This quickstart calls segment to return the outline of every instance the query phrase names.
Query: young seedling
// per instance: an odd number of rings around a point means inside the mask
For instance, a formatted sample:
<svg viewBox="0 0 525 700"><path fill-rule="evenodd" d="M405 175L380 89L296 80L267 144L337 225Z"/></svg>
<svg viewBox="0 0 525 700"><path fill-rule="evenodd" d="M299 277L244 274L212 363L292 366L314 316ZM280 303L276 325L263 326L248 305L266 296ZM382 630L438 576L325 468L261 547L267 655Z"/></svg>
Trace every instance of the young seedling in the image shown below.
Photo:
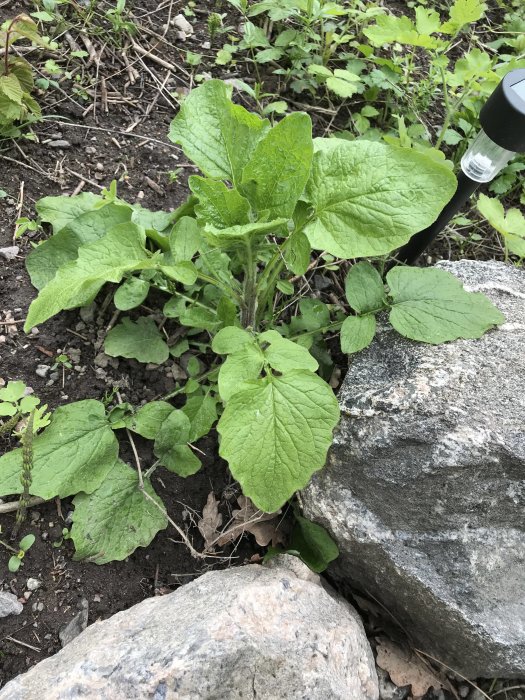
<svg viewBox="0 0 525 700"><path fill-rule="evenodd" d="M18 545L18 549L8 544L4 541L0 539L0 544L13 553L8 562L8 570L12 573L16 573L23 564L23 560L27 552L35 542L35 536L32 534L28 534L19 541Z"/></svg>

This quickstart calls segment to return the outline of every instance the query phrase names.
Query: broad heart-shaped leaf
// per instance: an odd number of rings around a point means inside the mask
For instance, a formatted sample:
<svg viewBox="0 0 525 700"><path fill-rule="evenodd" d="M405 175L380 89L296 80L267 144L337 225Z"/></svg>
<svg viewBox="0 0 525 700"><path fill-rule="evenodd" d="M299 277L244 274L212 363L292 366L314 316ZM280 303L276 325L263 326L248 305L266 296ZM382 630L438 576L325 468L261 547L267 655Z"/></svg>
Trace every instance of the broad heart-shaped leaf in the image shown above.
<svg viewBox="0 0 525 700"><path fill-rule="evenodd" d="M163 423L175 409L172 405L165 401L152 401L139 408L137 412L126 420L126 427L147 439L154 440L157 436Z"/></svg>
<svg viewBox="0 0 525 700"><path fill-rule="evenodd" d="M116 290L113 301L117 309L125 311L135 308L144 302L148 295L150 287L150 283L146 280L143 280L136 277L130 277Z"/></svg>
<svg viewBox="0 0 525 700"><path fill-rule="evenodd" d="M194 442L208 433L217 419L217 400L208 394L204 396L193 396L188 399L182 410L189 419L191 423L188 440L190 442Z"/></svg>
<svg viewBox="0 0 525 700"><path fill-rule="evenodd" d="M91 303L105 282L120 282L125 273L156 266L155 258L150 257L144 246L144 231L133 224L121 224L109 232L106 236L91 244L81 247L77 259L60 268L56 275L40 292L37 298L31 303L24 328L27 333L33 326L45 321L62 310L78 307Z"/></svg>
<svg viewBox="0 0 525 700"><path fill-rule="evenodd" d="M104 236L118 225L130 221L133 212L132 208L126 205L119 205L111 203L97 209L88 209L81 211L81 207L93 206L93 200L88 198L79 202L74 202L74 206L70 205L67 197L50 197L40 200L40 210L45 212L43 220L52 219L54 228L60 226L57 232L30 252L26 261L26 267L30 276L32 284L38 289L42 289L55 275L59 268L76 259L81 246L95 242ZM59 206L57 202L49 202L45 207L42 203L48 200L62 200L65 210L62 216L56 215L52 207ZM82 212L77 217L73 217L74 212ZM72 218L67 220L68 215Z"/></svg>
<svg viewBox="0 0 525 700"><path fill-rule="evenodd" d="M6 386L0 389L0 401L16 402L23 398L26 389L26 385L21 381L9 381Z"/></svg>
<svg viewBox="0 0 525 700"><path fill-rule="evenodd" d="M284 338L276 330L270 330L264 332L259 335L259 342L269 343L268 347L264 349L264 354L267 361L272 368L277 371L283 373L296 369L303 369L315 372L318 368L318 363L305 347Z"/></svg>
<svg viewBox="0 0 525 700"><path fill-rule="evenodd" d="M372 341L375 334L376 326L375 316L371 314L360 316L350 316L345 319L342 325L340 333L340 343L342 352L346 354L350 354L358 352L367 347Z"/></svg>
<svg viewBox="0 0 525 700"><path fill-rule="evenodd" d="M456 189L456 180L449 168L420 153L376 142L360 141L349 142L338 139L315 139L315 152L311 176L306 189L306 198L314 208L314 219L304 228L313 248L346 258L383 255L407 242L412 235L426 227L435 220Z"/></svg>
<svg viewBox="0 0 525 700"><path fill-rule="evenodd" d="M243 390L245 381L250 381L258 379L264 365L265 359L263 352L255 343L251 344L247 344L239 350L229 355L226 360L221 366L219 371L218 380L219 393L223 401L226 402L237 392Z"/></svg>
<svg viewBox="0 0 525 700"><path fill-rule="evenodd" d="M244 167L249 160L257 143L269 129L269 122L232 103L230 98L231 88L220 80L210 80L188 94L181 107L179 113L171 123L169 137L172 141L181 145L184 152L208 177L231 181L235 186L240 180Z"/></svg>
<svg viewBox="0 0 525 700"><path fill-rule="evenodd" d="M253 344L254 340L253 336L246 330L233 326L228 326L218 331L212 342L212 351L218 354L229 354L241 350L246 344Z"/></svg>
<svg viewBox="0 0 525 700"><path fill-rule="evenodd" d="M141 317L135 322L125 316L121 322L109 331L105 338L104 349L106 354L115 357L123 357L135 359L140 362L147 363L161 364L169 358L169 348L162 334L158 329L154 320L148 317Z"/></svg>
<svg viewBox="0 0 525 700"><path fill-rule="evenodd" d="M87 212L94 210L95 206L99 205L102 201L101 197L92 193L86 192L72 197L58 196L50 196L42 198L36 202L36 210L41 221L47 223L51 224L54 234L56 234L61 230Z"/></svg>
<svg viewBox="0 0 525 700"><path fill-rule="evenodd" d="M161 465L180 476L185 477L196 473L201 468L201 462L188 445L191 428L190 418L182 410L173 410L163 423L157 435L154 445L154 452L160 461Z"/></svg>
<svg viewBox="0 0 525 700"><path fill-rule="evenodd" d="M31 494L47 499L57 496L63 498L81 491L89 493L98 488L118 458L118 442L105 415L105 407L101 402L94 400L83 400L57 408L53 415L49 426L33 439L33 462ZM0 458L0 496L22 492L20 478L22 467L22 447L9 452Z"/></svg>
<svg viewBox="0 0 525 700"><path fill-rule="evenodd" d="M336 559L339 555L339 549L324 527L301 516L295 512L295 524L293 528L290 543L290 548L298 552L299 556L307 565L312 570L318 574L325 570L330 562Z"/></svg>
<svg viewBox="0 0 525 700"><path fill-rule="evenodd" d="M267 221L257 221L241 225L237 225L222 229L218 229L212 226L206 226L204 230L208 241L215 246L228 249L248 240L254 236L260 236L272 232L283 235L283 226L287 223L287 219L283 218Z"/></svg>
<svg viewBox="0 0 525 700"><path fill-rule="evenodd" d="M460 281L452 274L443 270L406 267L395 267L387 274L387 281L392 299L392 307L389 318L392 325L400 334L408 338L432 344L437 344L461 338L480 338L489 328L504 323L505 318L486 296L480 293L471 293L464 290Z"/></svg>
<svg viewBox="0 0 525 700"><path fill-rule="evenodd" d="M383 308L386 302L384 287L381 277L375 268L367 261L362 261L353 265L348 272L345 284L345 291L347 299L351 307L360 314L379 311Z"/></svg>
<svg viewBox="0 0 525 700"><path fill-rule="evenodd" d="M257 145L250 160L243 171L241 189L259 215L263 212L267 212L267 218L274 219L281 217L291 218L297 201L303 192L310 173L313 154L312 129L310 117L302 113L295 113L286 117L273 127Z"/></svg>
<svg viewBox="0 0 525 700"><path fill-rule="evenodd" d="M249 223L250 204L236 189L229 189L223 182L197 176L190 176L188 183L191 190L200 199L195 209L198 218L205 224L209 224L220 229L232 226Z"/></svg>
<svg viewBox="0 0 525 700"><path fill-rule="evenodd" d="M73 525L71 529L71 537L75 546L74 560L88 558L97 564L123 560L137 548L147 546L158 532L167 527L168 522L162 502L153 489L148 479L144 479L144 491L161 506L161 510L145 497L139 486L137 473L123 462L118 460L97 490L90 494L78 493L74 500Z"/></svg>
<svg viewBox="0 0 525 700"><path fill-rule="evenodd" d="M191 261L193 257L199 248L202 241L200 231L197 222L194 218L187 216L183 216L174 226L169 235L169 245L172 258L175 263L187 261Z"/></svg>
<svg viewBox="0 0 525 700"><path fill-rule="evenodd" d="M317 375L304 370L296 370L279 377L271 376L252 383L250 387L234 395L227 404L217 428L221 436L220 455L227 460L233 476L241 485L244 495L248 496L261 511L274 513L298 490L305 486L313 473L324 466L327 451L332 441L332 432L339 419L339 406L332 389Z"/></svg>

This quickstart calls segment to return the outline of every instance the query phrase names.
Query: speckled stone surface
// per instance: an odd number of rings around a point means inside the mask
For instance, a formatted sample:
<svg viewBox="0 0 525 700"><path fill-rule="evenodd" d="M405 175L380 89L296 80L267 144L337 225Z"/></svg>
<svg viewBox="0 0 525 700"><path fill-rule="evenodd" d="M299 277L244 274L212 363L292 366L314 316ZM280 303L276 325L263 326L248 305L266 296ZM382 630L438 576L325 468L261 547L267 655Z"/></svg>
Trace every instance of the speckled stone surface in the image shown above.
<svg viewBox="0 0 525 700"><path fill-rule="evenodd" d="M318 473L303 494L305 514L326 526L338 542L342 554L330 570L336 579L355 584L377 597L410 633L418 646L468 677L523 677L525 673L525 272L501 263L463 261L438 265L458 276L469 290L485 292L505 315L507 323L478 340L461 340L435 347L405 340L385 325L372 345L353 360L339 395L343 415L326 469Z"/></svg>
<svg viewBox="0 0 525 700"><path fill-rule="evenodd" d="M166 596L149 599L103 622L95 623L58 653L7 684L0 694L1 700L66 700L85 698L92 700L230 700L239 698L265 700L378 700L378 683L372 654L359 617L350 605L320 585L319 579L295 558L286 555L269 567L253 565L208 573Z"/></svg>

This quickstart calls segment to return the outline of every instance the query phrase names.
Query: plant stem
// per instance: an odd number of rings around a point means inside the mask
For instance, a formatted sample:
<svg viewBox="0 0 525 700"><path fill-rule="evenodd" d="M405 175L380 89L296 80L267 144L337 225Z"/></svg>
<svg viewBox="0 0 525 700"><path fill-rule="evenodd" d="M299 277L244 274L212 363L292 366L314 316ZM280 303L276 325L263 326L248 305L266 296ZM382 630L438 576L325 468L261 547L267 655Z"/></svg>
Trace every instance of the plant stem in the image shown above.
<svg viewBox="0 0 525 700"><path fill-rule="evenodd" d="M23 488L23 492L20 498L15 520L15 524L12 531L11 539L15 539L22 524L26 518L27 510L30 500L30 489L32 482L33 454L33 435L34 411L32 411L29 416L27 424L22 437L22 453L23 457L22 472L20 480Z"/></svg>
<svg viewBox="0 0 525 700"><path fill-rule="evenodd" d="M11 546L4 541L0 539L0 544L10 551L16 553L14 554L18 554L19 550Z"/></svg>
<svg viewBox="0 0 525 700"><path fill-rule="evenodd" d="M246 259L245 272L243 286L243 302L241 312L241 323L244 328L255 327L257 304L258 300L257 295L257 264L253 252L252 244L249 239L246 243Z"/></svg>
<svg viewBox="0 0 525 700"><path fill-rule="evenodd" d="M17 413L10 418L0 426L0 436L5 435L3 434L8 434L14 429L21 417L21 413Z"/></svg>

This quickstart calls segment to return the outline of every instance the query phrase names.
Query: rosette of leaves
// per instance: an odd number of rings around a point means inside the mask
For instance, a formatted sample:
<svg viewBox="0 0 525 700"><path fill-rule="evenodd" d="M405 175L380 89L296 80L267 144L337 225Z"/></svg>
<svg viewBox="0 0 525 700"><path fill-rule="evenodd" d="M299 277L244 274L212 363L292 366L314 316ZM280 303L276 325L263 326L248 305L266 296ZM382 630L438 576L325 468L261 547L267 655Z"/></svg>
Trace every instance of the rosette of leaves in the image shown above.
<svg viewBox="0 0 525 700"><path fill-rule="evenodd" d="M166 521L164 511L143 496L136 473L119 460L111 430L126 427L153 441L157 465L188 477L201 466L190 445L209 431L218 419L219 451L244 492L259 510L275 512L323 466L340 411L331 387L319 376L319 362L306 338L342 327L339 318L331 319L331 310L316 300L302 299L301 318L288 325L281 296L294 294L296 282L319 252L344 259L386 255L433 222L455 190L456 180L447 166L421 153L381 143L312 137L311 119L303 112L289 115L274 125L231 101L231 87L212 79L189 94L171 126L170 136L202 172L189 178L192 197L173 213L149 212L119 201L114 188L100 196L85 194L72 198L45 198L36 205L42 221L51 223L54 234L31 253L26 264L39 293L28 311L26 331L63 310L90 304L108 281L116 286L115 306L130 313L106 340L106 352L161 363L169 355L204 351L218 356L203 373L195 355L188 362L189 381L178 390L188 398L180 410L163 401L148 404L129 417L122 407L106 418L99 403L59 408L50 427L34 440L34 490L41 496L78 494L72 535L79 556L92 556L99 562L128 555L131 547L145 544ZM470 295L445 272L433 270L391 270L384 284L369 262L351 266L347 290L348 304L356 314L344 321L341 335L343 350L349 353L365 347L374 335L376 313L389 309L391 323L401 334L425 342L441 342L460 337L477 337L503 318L483 295ZM53 478L38 475L57 460L58 423L62 426L66 426L80 437L99 429L100 435L88 437L89 466L80 445L65 469L54 469ZM138 309L152 287L164 293L166 324L176 327L177 345L169 345L151 317L141 317ZM115 495L124 500L120 516L104 511ZM0 474L17 471L9 454L0 459ZM0 493L13 493L15 478L0 482ZM153 347L156 360L147 354Z"/></svg>
<svg viewBox="0 0 525 700"><path fill-rule="evenodd" d="M0 45L4 50L4 54L0 62L0 137L16 137L20 135L20 123L35 121L41 118L41 109L37 102L31 94L34 88L33 70L31 64L21 56L14 56L9 53L9 49L17 42L21 40L27 40L37 45L48 46L48 42L41 37L34 21L26 15L19 15L13 19L4 22L0 30Z"/></svg>

